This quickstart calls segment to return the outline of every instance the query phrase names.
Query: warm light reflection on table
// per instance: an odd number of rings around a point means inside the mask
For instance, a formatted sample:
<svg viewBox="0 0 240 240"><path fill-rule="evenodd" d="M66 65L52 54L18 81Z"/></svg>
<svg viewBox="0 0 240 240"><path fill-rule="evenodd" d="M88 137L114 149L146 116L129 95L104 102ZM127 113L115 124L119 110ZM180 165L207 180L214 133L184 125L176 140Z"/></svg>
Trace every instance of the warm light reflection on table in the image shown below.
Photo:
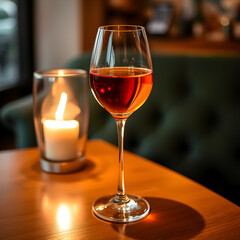
<svg viewBox="0 0 240 240"><path fill-rule="evenodd" d="M80 206L85 203L82 202L80 197L78 195L78 198L72 198L68 196L72 193L68 191L64 191L64 189L56 191L58 187L56 186L52 188L48 188L47 192L45 188L41 194L41 199L40 206L45 218L51 221L53 220L55 222L56 228L59 232L63 233L67 233L67 231L71 230L81 219L83 217L80 213ZM58 193L57 195L56 193L57 191Z"/></svg>
<svg viewBox="0 0 240 240"><path fill-rule="evenodd" d="M145 221L149 222L158 221L156 220L160 221L159 220L156 215L157 214L151 213L145 218Z"/></svg>
<svg viewBox="0 0 240 240"><path fill-rule="evenodd" d="M57 212L57 221L58 227L60 231L69 230L71 227L72 219L73 211L72 213L70 207L65 204L62 204L58 207Z"/></svg>

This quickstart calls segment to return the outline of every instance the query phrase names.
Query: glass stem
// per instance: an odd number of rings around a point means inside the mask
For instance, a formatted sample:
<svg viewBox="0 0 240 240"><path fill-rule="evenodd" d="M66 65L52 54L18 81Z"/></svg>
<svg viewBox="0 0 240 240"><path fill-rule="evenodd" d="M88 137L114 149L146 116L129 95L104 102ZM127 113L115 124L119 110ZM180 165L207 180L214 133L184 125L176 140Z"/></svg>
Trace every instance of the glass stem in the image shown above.
<svg viewBox="0 0 240 240"><path fill-rule="evenodd" d="M118 183L118 190L114 200L119 203L125 203L129 201L129 200L125 193L124 174L124 134L126 119L116 119L118 136L119 155L119 164Z"/></svg>

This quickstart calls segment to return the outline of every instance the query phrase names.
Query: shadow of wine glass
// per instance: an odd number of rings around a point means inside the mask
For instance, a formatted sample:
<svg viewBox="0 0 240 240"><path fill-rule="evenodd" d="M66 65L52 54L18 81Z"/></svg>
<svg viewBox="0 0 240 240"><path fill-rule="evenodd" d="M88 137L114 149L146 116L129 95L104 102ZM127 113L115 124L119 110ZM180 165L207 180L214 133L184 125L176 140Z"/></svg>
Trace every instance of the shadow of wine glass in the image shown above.
<svg viewBox="0 0 240 240"><path fill-rule="evenodd" d="M151 211L149 215L145 219L135 223L125 224L118 224L116 223L112 224L113 229L121 234L134 239L151 239L166 240L173 239L175 240L190 239L201 232L205 225L205 222L203 218L197 211L190 207L182 203L175 201L167 199L148 197L144 197L149 203L151 207Z"/></svg>

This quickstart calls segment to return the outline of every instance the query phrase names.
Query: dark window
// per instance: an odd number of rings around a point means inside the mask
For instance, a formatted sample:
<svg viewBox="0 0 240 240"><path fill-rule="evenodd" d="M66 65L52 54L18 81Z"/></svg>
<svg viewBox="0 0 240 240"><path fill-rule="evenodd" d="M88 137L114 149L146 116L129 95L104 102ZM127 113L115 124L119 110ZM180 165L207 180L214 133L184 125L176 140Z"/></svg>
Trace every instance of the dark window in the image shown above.
<svg viewBox="0 0 240 240"><path fill-rule="evenodd" d="M33 1L25 0L0 0L0 108L7 103L22 97L32 92L33 57ZM0 121L0 135L2 140L0 143L0 150L14 148L14 137L12 132L4 127Z"/></svg>
<svg viewBox="0 0 240 240"><path fill-rule="evenodd" d="M32 16L33 14L32 10L33 10L32 1L22 0L0 0L0 84L1 104L10 101L14 98L20 97L30 92L32 80L33 64L33 55L32 48L33 36L32 31L33 20ZM9 91L13 94L9 98Z"/></svg>

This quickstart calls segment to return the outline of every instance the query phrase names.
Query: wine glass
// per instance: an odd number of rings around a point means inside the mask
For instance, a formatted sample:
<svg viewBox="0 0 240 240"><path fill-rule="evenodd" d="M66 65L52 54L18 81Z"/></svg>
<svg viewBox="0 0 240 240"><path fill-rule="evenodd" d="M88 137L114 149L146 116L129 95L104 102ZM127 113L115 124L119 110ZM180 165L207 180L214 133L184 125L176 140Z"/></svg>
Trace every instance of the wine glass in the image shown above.
<svg viewBox="0 0 240 240"><path fill-rule="evenodd" d="M138 196L130 195L126 195L124 181L124 159L123 154L124 130L126 121L131 114L143 105L151 91L153 82L152 75L152 64L148 42L144 27L131 25L111 25L99 27L94 46L90 66L90 84L92 92L98 103L110 113L116 121L118 134L119 156L118 188L116 195L106 196L102 197L95 202L93 206L93 212L100 218L112 222L133 222L141 219L147 216L150 210L150 206L146 200Z"/></svg>

